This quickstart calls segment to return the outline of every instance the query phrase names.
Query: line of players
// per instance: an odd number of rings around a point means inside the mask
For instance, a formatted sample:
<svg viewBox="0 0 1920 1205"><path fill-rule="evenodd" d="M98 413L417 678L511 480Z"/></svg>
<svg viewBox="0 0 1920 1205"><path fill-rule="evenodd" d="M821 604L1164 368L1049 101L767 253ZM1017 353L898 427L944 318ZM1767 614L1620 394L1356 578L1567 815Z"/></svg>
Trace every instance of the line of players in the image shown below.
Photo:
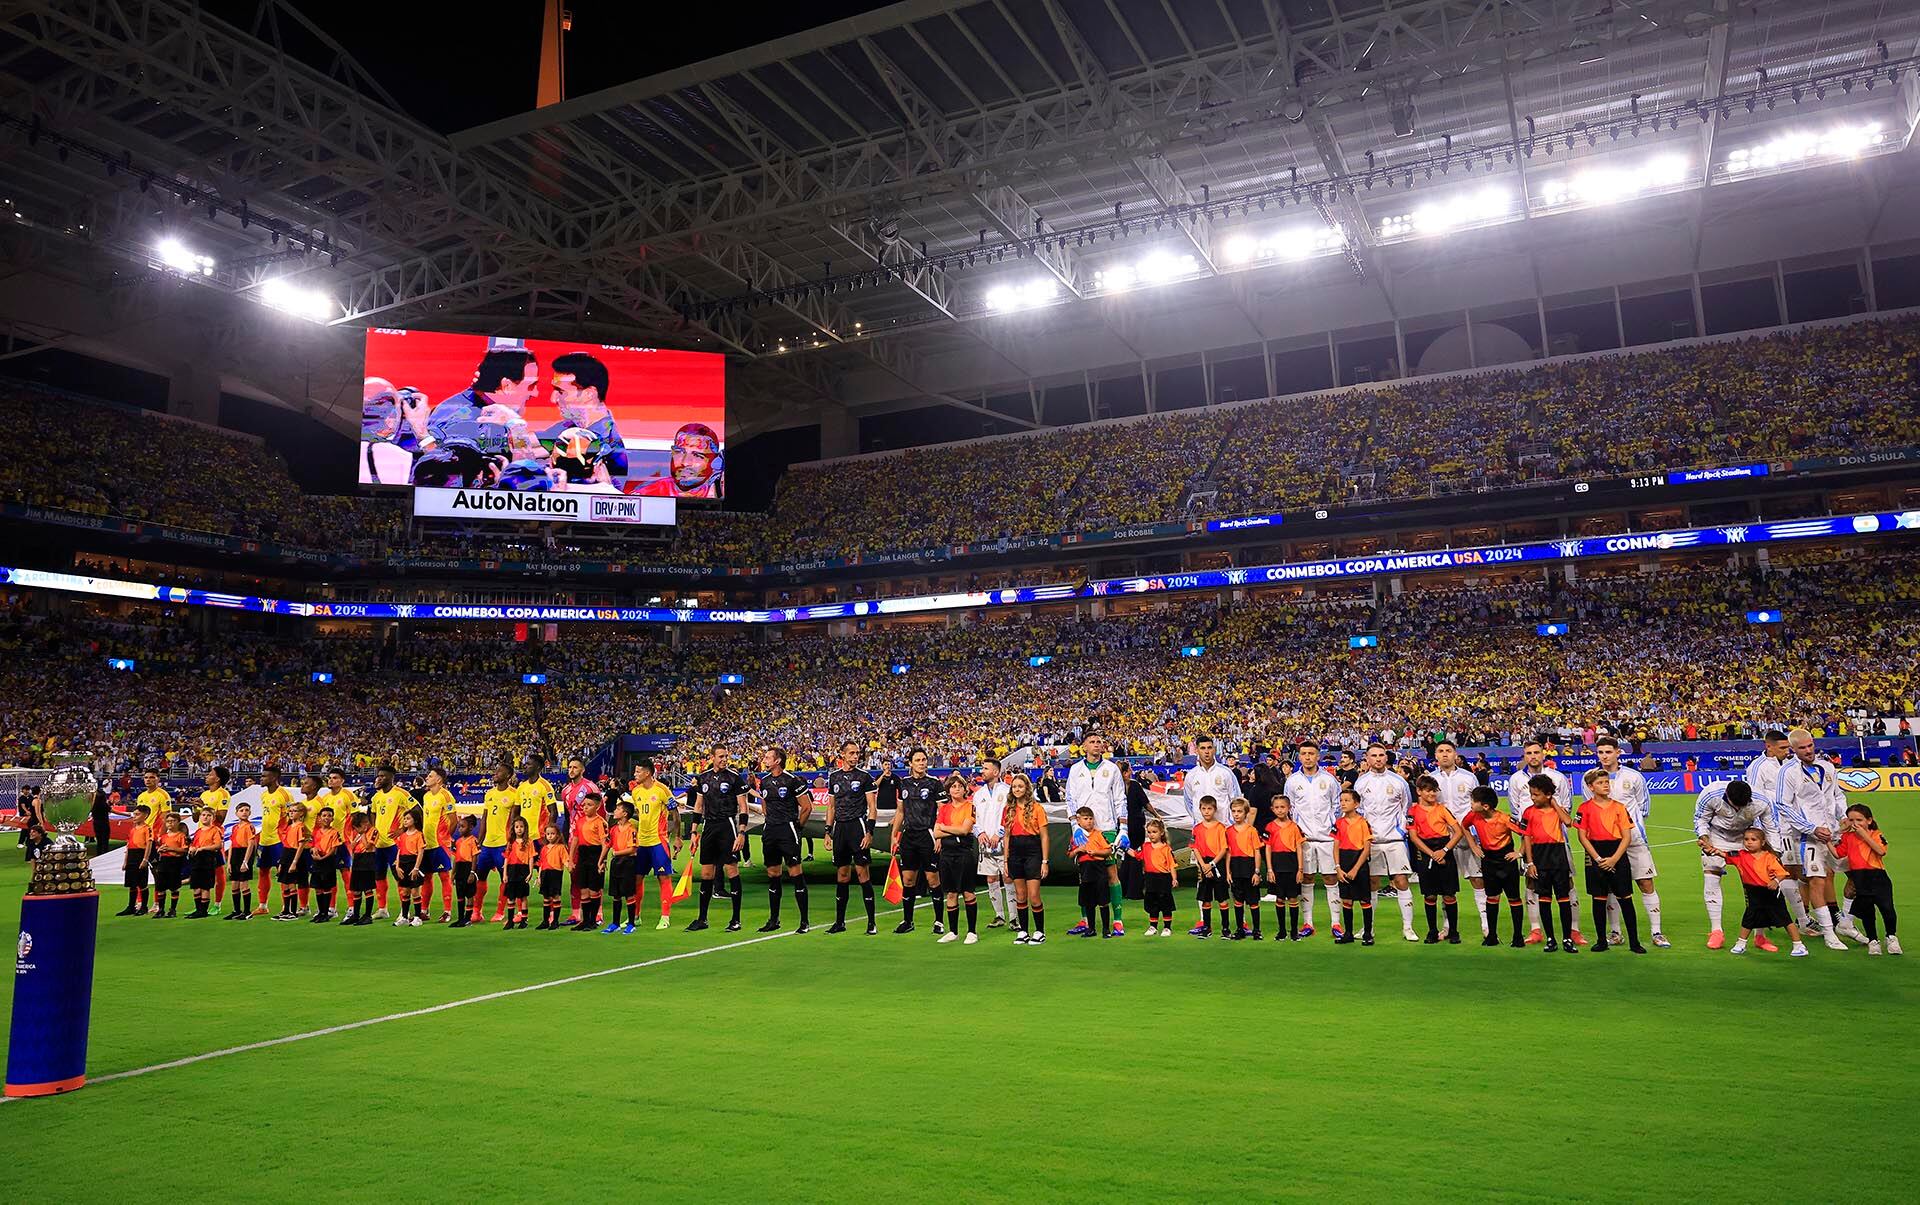
<svg viewBox="0 0 1920 1205"><path fill-rule="evenodd" d="M171 818L157 833L138 823L129 842L127 915L149 912L148 870L175 911L180 881L190 873L199 917L232 879L259 877L257 909L247 886L231 919L265 914L271 876L282 882L281 919L305 914L309 891L322 893L320 916L330 918L334 877L345 876L352 924L387 918L389 876L403 889L399 924L419 924L430 903L430 879L440 877L445 921L459 889L458 927L482 920L490 876L502 877L502 903L493 920L523 927L535 874L546 906L541 928L558 928L561 873L572 871L571 927L596 928L603 899L612 915L604 932L633 931L646 873L661 879L661 929L670 923L672 854L698 824L699 916L688 929L706 929L714 895L723 893L740 928L741 863L752 813L761 814L770 905L763 932L778 930L785 886L792 885L802 931L810 924L801 835L812 813L812 787L785 768L785 750L763 749L757 778L734 768L722 747L690 785L687 831L674 835L672 794L643 766L608 822L597 787L573 760L560 799L574 822L560 841L553 793L538 759L499 762L478 819L457 816L444 780L433 770L418 801L383 768L365 805L334 770L324 788L309 774L300 805L270 769L263 774L261 843L248 823L222 848L218 819L226 814L225 770L211 772L200 802L208 818L189 839L151 773L136 808ZM1471 884L1485 944L1497 944L1499 896L1514 910L1514 943L1555 946L1552 902L1566 949L1582 946L1566 829L1572 826L1586 855L1586 881L1603 947L1622 941L1639 952L1634 885L1645 903L1654 946L1666 946L1647 824L1651 801L1643 775L1621 763L1619 742L1603 736L1577 822L1566 777L1546 763L1545 744L1531 741L1507 784L1508 814L1445 741L1430 772L1409 780L1388 768L1388 749L1376 742L1348 787L1321 766L1318 743L1304 740L1266 831L1255 831L1238 781L1203 735L1182 787L1193 819L1201 922L1188 932L1209 937L1216 912L1223 937L1258 937L1262 881L1288 938L1313 935L1314 882L1361 911L1370 936L1372 894L1391 894L1400 905L1403 937L1418 942L1410 878L1419 877L1429 942L1458 942L1457 881ZM1713 949L1723 947L1721 877L1732 864L1747 885L1779 895L1794 923L1842 950L1841 935L1879 945L1850 915L1862 903L1886 920L1888 952L1899 952L1881 837L1855 821L1832 769L1816 756L1810 734L1772 733L1742 782L1709 786L1695 807ZM906 915L894 932L912 933L920 896L935 900L934 929L943 941L977 938L977 889L984 884L1000 925L1012 920L1020 944L1045 941L1043 882L1050 864L1046 814L1024 773L1003 780L997 761L985 761L977 787L958 774L935 779L918 749L892 785L899 807L892 833ZM1125 775L1094 734L1065 779L1084 914L1071 934L1125 935L1119 867L1128 856L1142 860L1151 935L1171 935L1172 850L1128 848ZM852 884L859 883L869 934L877 932L870 860L882 778L858 764L859 745L845 741L825 779L827 824L837 876L835 932L844 931ZM1777 872L1738 856L1755 829ZM1860 871L1846 900L1834 891L1835 868ZM1352 940L1352 924L1333 923L1336 940ZM1219 822L1224 798L1236 823Z"/></svg>
<svg viewBox="0 0 1920 1205"><path fill-rule="evenodd" d="M604 904L609 920L602 932L634 932L648 874L658 879L662 930L670 925L672 858L678 847L672 793L644 761L611 812L578 758L569 762L567 779L556 796L537 755L516 767L510 759L499 760L477 816L460 814L442 773L429 769L419 798L398 784L392 767L378 770L374 790L364 802L339 770L303 776L298 797L282 783L276 766L262 771L257 831L251 803L232 804L225 768L210 770L195 809L197 824L191 831L152 771L135 802L124 867L129 901L119 916L177 917L182 884L194 895L193 919L214 916L230 885L236 900L226 919L240 921L267 916L272 885L281 886L281 906L274 919L365 925L389 918L390 893L397 888L399 913L394 926L417 927L425 923L436 878L443 898L440 920L458 928L482 922L491 878L502 883L494 922L525 929L535 886L543 899L542 929L597 929ZM564 839L558 828L562 808L570 821Z"/></svg>

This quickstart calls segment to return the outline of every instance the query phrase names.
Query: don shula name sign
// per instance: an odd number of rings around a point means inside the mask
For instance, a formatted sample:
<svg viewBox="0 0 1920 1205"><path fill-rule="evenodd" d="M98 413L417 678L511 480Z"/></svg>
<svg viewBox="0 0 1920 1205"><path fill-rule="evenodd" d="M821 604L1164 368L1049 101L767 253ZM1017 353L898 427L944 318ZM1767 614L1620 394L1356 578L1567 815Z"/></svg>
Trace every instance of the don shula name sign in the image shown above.
<svg viewBox="0 0 1920 1205"><path fill-rule="evenodd" d="M414 490L414 515L479 520L614 523L672 526L677 522L675 498L578 491L527 491L422 487Z"/></svg>

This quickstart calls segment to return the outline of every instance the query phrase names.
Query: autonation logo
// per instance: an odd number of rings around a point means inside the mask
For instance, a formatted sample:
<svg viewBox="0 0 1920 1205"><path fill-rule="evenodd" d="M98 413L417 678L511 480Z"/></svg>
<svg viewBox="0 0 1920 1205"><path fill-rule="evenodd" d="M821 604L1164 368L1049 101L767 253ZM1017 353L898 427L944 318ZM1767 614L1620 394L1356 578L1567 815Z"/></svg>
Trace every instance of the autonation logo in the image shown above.
<svg viewBox="0 0 1920 1205"><path fill-rule="evenodd" d="M586 518L583 494L546 491L535 492L494 489L463 489L422 487L414 491L415 516L499 520L543 519L551 521L580 521Z"/></svg>
<svg viewBox="0 0 1920 1205"><path fill-rule="evenodd" d="M543 492L528 493L515 491L457 491L450 506L454 511L496 512L575 518L579 515L579 499L573 496Z"/></svg>

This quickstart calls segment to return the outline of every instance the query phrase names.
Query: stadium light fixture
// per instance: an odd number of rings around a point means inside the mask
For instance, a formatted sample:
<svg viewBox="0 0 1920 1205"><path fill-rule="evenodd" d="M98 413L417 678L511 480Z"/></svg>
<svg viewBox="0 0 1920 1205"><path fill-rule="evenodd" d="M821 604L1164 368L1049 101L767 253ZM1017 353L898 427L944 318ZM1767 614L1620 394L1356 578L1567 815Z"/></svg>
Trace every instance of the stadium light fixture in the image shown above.
<svg viewBox="0 0 1920 1205"><path fill-rule="evenodd" d="M1542 187L1539 200L1544 207L1553 208L1577 204L1606 205L1634 198L1648 192L1674 187L1687 181L1690 171L1686 158L1675 153L1655 157L1636 167L1595 166L1569 176L1546 181Z"/></svg>
<svg viewBox="0 0 1920 1205"><path fill-rule="evenodd" d="M1057 299L1060 291L1058 281L1050 277L1038 277L1016 285L997 285L986 293L986 303L989 310L998 313L1010 313L1047 304Z"/></svg>
<svg viewBox="0 0 1920 1205"><path fill-rule="evenodd" d="M1261 234L1242 232L1231 237L1223 244L1222 255L1229 264L1240 265L1273 260L1298 261L1316 254L1340 250L1346 243L1345 234L1338 226L1295 225L1284 229Z"/></svg>
<svg viewBox="0 0 1920 1205"><path fill-rule="evenodd" d="M1122 292L1138 285L1145 286L1166 284L1196 275L1199 271L1198 261L1193 255L1158 249L1149 252L1133 263L1116 264L1097 271L1092 276L1096 292Z"/></svg>
<svg viewBox="0 0 1920 1205"><path fill-rule="evenodd" d="M168 236L159 240L155 246L155 259L160 265L183 275L211 276L215 263L213 259L188 247L176 237Z"/></svg>
<svg viewBox="0 0 1920 1205"><path fill-rule="evenodd" d="M259 297L267 306L316 322L326 322L334 316L334 303L323 293L317 290L301 287L281 276L265 281L260 290Z"/></svg>
<svg viewBox="0 0 1920 1205"><path fill-rule="evenodd" d="M1807 130L1789 131L1756 146L1735 148L1728 155L1724 169L1730 174L1741 174L1793 167L1811 160L1856 159L1871 151L1892 146L1880 121L1853 125L1839 125L1823 131Z"/></svg>
<svg viewBox="0 0 1920 1205"><path fill-rule="evenodd" d="M1445 234L1460 228L1502 221L1512 213L1515 199L1511 191L1503 186L1489 185L1482 188L1425 204L1410 212L1389 215L1381 219L1377 227L1380 239L1392 239Z"/></svg>

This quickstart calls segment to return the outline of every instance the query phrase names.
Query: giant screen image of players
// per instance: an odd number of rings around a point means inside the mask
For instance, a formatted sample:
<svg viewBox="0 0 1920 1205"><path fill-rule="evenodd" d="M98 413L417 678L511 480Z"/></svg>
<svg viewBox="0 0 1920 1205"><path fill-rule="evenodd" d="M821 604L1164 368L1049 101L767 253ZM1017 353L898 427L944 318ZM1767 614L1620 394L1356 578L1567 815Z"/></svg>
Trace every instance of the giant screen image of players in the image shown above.
<svg viewBox="0 0 1920 1205"><path fill-rule="evenodd" d="M578 491L714 499L724 497L724 357L716 354L441 332L373 329L367 333L359 478L361 484Z"/></svg>

